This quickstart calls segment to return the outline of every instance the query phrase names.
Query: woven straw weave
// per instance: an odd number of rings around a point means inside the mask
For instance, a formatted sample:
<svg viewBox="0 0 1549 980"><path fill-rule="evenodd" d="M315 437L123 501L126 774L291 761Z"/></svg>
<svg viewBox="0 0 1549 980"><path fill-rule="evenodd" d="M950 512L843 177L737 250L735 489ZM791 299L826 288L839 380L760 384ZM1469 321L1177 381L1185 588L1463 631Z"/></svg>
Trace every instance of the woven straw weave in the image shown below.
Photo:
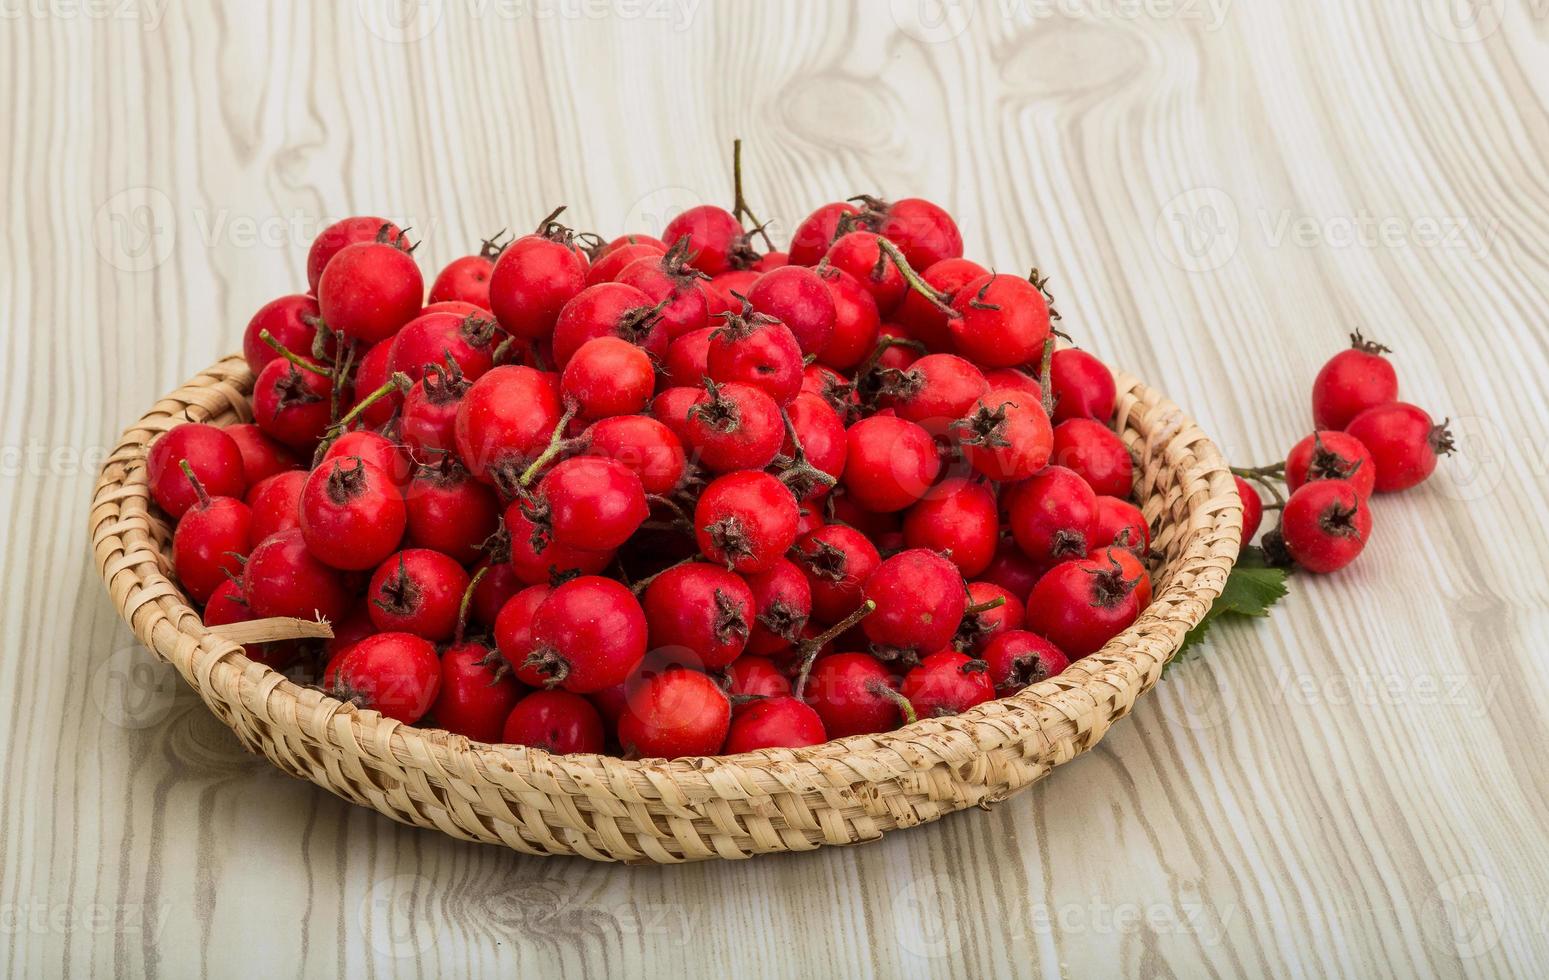
<svg viewBox="0 0 1549 980"><path fill-rule="evenodd" d="M598 756L557 756L525 748L488 746L440 731L414 729L299 686L245 657L238 645L209 633L169 576L169 526L149 504L144 463L148 443L182 420L228 423L249 420L252 376L240 356L222 360L161 401L127 431L103 469L89 516L95 558L114 605L145 645L177 669L245 745L292 774L400 821L529 853L661 864L866 842L971 806L995 805L1094 745L1158 679L1163 665L1218 596L1238 552L1242 509L1231 477L1213 443L1174 405L1130 376L1118 376L1120 433L1138 458L1138 499L1155 528L1155 601L1133 628L1055 678L955 717L925 720L889 734L850 737L815 747L707 759L630 761Z"/></svg>

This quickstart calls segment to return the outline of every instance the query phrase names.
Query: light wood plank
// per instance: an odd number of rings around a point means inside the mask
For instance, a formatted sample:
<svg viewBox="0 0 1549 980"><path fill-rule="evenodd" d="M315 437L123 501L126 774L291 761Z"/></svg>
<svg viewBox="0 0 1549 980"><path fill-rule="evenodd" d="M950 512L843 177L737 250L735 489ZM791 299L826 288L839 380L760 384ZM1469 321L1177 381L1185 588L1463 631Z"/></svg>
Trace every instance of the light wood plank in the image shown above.
<svg viewBox="0 0 1549 980"><path fill-rule="evenodd" d="M1549 699L1541 683L1549 499L1549 334L1543 327L1549 211L1549 68L1543 0L1480 0L1474 27L1447 21L1445 0L1399 5L1226 3L1218 25L1203 1L1126 17L1118 5L980 2L957 33L921 22L915 0L864 5L658 3L596 7L429 1L396 37L374 0L332 5L130 3L139 23L43 4L0 22L5 194L0 250L3 613L0 617L0 970L13 975L503 975L550 971L885 975L1535 975L1549 963ZM1356 325L1395 347L1407 396L1454 418L1465 452L1420 492L1378 502L1376 538L1357 569L1297 588L1269 622L1220 628L1199 661L1180 668L1093 752L994 812L965 814L860 849L666 870L535 860L403 828L281 775L250 755L118 623L90 569L83 520L96 460L153 399L235 346L253 308L299 285L307 241L328 219L364 209L411 220L431 269L500 228L529 227L559 201L580 226L654 228L677 207L729 197L728 147L744 137L753 199L784 234L815 204L857 191L929 195L955 210L972 254L1009 270L1043 266L1079 339L1185 404L1236 460L1270 460L1305 433L1309 379ZM1349 241L1352 223L1371 218L1390 240Z"/></svg>

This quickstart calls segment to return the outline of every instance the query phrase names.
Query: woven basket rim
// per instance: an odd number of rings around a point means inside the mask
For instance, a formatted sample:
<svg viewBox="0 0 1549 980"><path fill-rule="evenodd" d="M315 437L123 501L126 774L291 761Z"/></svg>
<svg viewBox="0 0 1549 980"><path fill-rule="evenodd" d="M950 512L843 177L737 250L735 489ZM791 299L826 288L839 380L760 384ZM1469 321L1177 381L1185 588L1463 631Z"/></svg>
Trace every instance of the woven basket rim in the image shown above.
<svg viewBox="0 0 1549 980"><path fill-rule="evenodd" d="M969 765L987 752L1028 742L1030 721L1042 745L1024 746L1024 754L1053 755L1050 766L1066 761L1064 745L1082 713L1111 702L1116 719L1155 681L1160 669L1219 594L1238 552L1242 511L1233 480L1216 447L1179 408L1127 374L1117 373L1121 424L1137 404L1162 423L1147 439L1155 451L1186 456L1195 490L1187 502L1187 538L1142 618L1097 653L1077 661L1056 677L952 717L924 719L891 732L846 737L803 749L775 749L703 758L629 760L601 755L556 756L540 749L479 743L436 729L419 729L336 700L246 658L240 646L204 629L199 614L165 574L167 549L137 525L161 520L150 504L143 460L153 437L181 421L248 420L245 397L253 378L241 356L231 354L159 401L125 435L104 466L91 507L91 536L102 576L119 612L158 657L172 664L251 748L255 740L233 705L269 720L287 720L324 734L332 747L344 746L386 763L469 781L536 781L569 792L690 801L723 797L731 785L748 795L792 793L792 787L832 780L817 768L840 764L863 771L857 763L875 755L887 772L909 771L928 764ZM1068 754L1071 758L1100 738L1107 724ZM978 801L982 805L1002 797L994 791ZM1141 440L1125 431L1132 448ZM339 793L313 773L308 777Z"/></svg>

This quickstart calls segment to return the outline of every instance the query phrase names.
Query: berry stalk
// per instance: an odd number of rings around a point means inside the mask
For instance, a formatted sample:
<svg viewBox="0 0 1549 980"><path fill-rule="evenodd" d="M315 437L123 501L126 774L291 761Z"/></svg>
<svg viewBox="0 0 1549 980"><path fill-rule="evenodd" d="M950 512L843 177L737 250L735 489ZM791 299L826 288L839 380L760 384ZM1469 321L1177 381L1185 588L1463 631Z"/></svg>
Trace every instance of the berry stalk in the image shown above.
<svg viewBox="0 0 1549 980"><path fill-rule="evenodd" d="M804 691L817 655L824 646L857 624L876 609L876 601L867 598L856 610L839 622L818 636L801 644L799 648L802 655L802 664L795 683L795 695L798 700L805 700Z"/></svg>

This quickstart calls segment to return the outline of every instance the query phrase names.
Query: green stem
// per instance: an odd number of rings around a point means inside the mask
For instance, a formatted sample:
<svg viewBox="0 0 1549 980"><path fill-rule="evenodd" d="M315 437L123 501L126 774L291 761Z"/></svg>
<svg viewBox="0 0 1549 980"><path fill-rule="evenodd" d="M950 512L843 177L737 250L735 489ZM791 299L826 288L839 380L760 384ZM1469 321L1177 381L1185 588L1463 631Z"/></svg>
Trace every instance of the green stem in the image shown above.
<svg viewBox="0 0 1549 980"><path fill-rule="evenodd" d="M818 636L803 642L798 648L802 656L801 667L794 687L795 695L799 700L805 700L804 691L816 658L822 647L854 626L876 609L875 600L867 599L847 617Z"/></svg>
<svg viewBox="0 0 1549 980"><path fill-rule="evenodd" d="M940 311L953 320L961 315L945 301L945 297L922 279L912 268L896 245L879 234L877 238L878 247L895 265L910 287L927 299Z"/></svg>
<svg viewBox="0 0 1549 980"><path fill-rule="evenodd" d="M1052 386L1052 357L1055 346L1055 339L1052 335L1046 339L1040 363L1039 381L1041 388L1041 394L1042 406L1047 416L1052 420L1055 410L1055 399Z"/></svg>
<svg viewBox="0 0 1549 980"><path fill-rule="evenodd" d="M654 494L647 494L647 500L651 503L658 503L670 510L681 524L683 529L693 530L693 521L676 501L664 495Z"/></svg>
<svg viewBox="0 0 1549 980"><path fill-rule="evenodd" d="M269 330L263 330L260 334L260 339L288 361L297 366L311 372L331 379L332 375L331 371L321 365L291 351L276 339Z"/></svg>
<svg viewBox="0 0 1549 980"><path fill-rule="evenodd" d="M1246 467L1230 467L1231 472L1242 477L1251 479L1255 478L1283 476L1286 465L1283 461L1263 466L1250 468Z"/></svg>
<svg viewBox="0 0 1549 980"><path fill-rule="evenodd" d="M490 571L490 567L486 565L478 569L472 577L461 599L454 639L455 645L462 645L464 641L472 602L476 591L483 580Z"/></svg>
<svg viewBox="0 0 1549 980"><path fill-rule="evenodd" d="M388 381L361 400L346 413L331 427L343 431L356 420L372 405L396 391L406 395L414 383L404 372L396 372Z"/></svg>
<svg viewBox="0 0 1549 980"><path fill-rule="evenodd" d="M544 450L521 475L518 481L520 486L525 487L529 485L541 470L545 466L563 451L566 441L563 435L577 413L579 406L573 402L566 406L565 412L551 435L549 443Z"/></svg>
<svg viewBox="0 0 1549 980"><path fill-rule="evenodd" d="M793 447L793 458L790 466L785 468L779 475L780 480L788 486L798 481L811 480L826 487L833 487L837 481L831 475L812 466L799 438L786 407L781 407L781 414L786 434ZM804 491L797 498L806 496Z"/></svg>
<svg viewBox="0 0 1549 980"><path fill-rule="evenodd" d="M1257 468L1245 468L1231 467L1230 471L1235 475L1258 484L1271 494L1272 503L1264 507L1265 511L1283 509L1286 499L1272 480L1277 479L1283 480L1284 462Z"/></svg>
<svg viewBox="0 0 1549 980"><path fill-rule="evenodd" d="M767 249L773 251L775 247L764 226L754 214L748 205L744 196L742 176L742 139L736 138L733 143L734 201L733 215L740 221L744 216L753 225L755 230L764 241Z"/></svg>
<svg viewBox="0 0 1549 980"><path fill-rule="evenodd" d="M210 498L205 488L195 474L188 460L185 458L180 460L179 465L195 492L200 508L207 508L210 503Z"/></svg>
<svg viewBox="0 0 1549 980"><path fill-rule="evenodd" d="M639 580L631 587L637 596L643 593L649 586L653 582L662 575L675 568L692 563L698 560L697 555L682 559L653 574Z"/></svg>
<svg viewBox="0 0 1549 980"><path fill-rule="evenodd" d="M356 354L356 344L353 340L346 342L341 335L338 342L343 349L341 355L335 362L335 368L332 378L333 382L330 394L330 418L336 422L339 418L340 400L346 383L353 368Z"/></svg>
<svg viewBox="0 0 1549 980"><path fill-rule="evenodd" d="M1003 596L997 596L997 597L975 605L968 606L965 610L965 615L974 614L990 611L1005 605L1007 599Z"/></svg>
<svg viewBox="0 0 1549 980"><path fill-rule="evenodd" d="M919 718L911 702L897 690L885 684L873 681L867 689L872 693L877 694L893 702L898 707L904 718L906 725L915 723Z"/></svg>

